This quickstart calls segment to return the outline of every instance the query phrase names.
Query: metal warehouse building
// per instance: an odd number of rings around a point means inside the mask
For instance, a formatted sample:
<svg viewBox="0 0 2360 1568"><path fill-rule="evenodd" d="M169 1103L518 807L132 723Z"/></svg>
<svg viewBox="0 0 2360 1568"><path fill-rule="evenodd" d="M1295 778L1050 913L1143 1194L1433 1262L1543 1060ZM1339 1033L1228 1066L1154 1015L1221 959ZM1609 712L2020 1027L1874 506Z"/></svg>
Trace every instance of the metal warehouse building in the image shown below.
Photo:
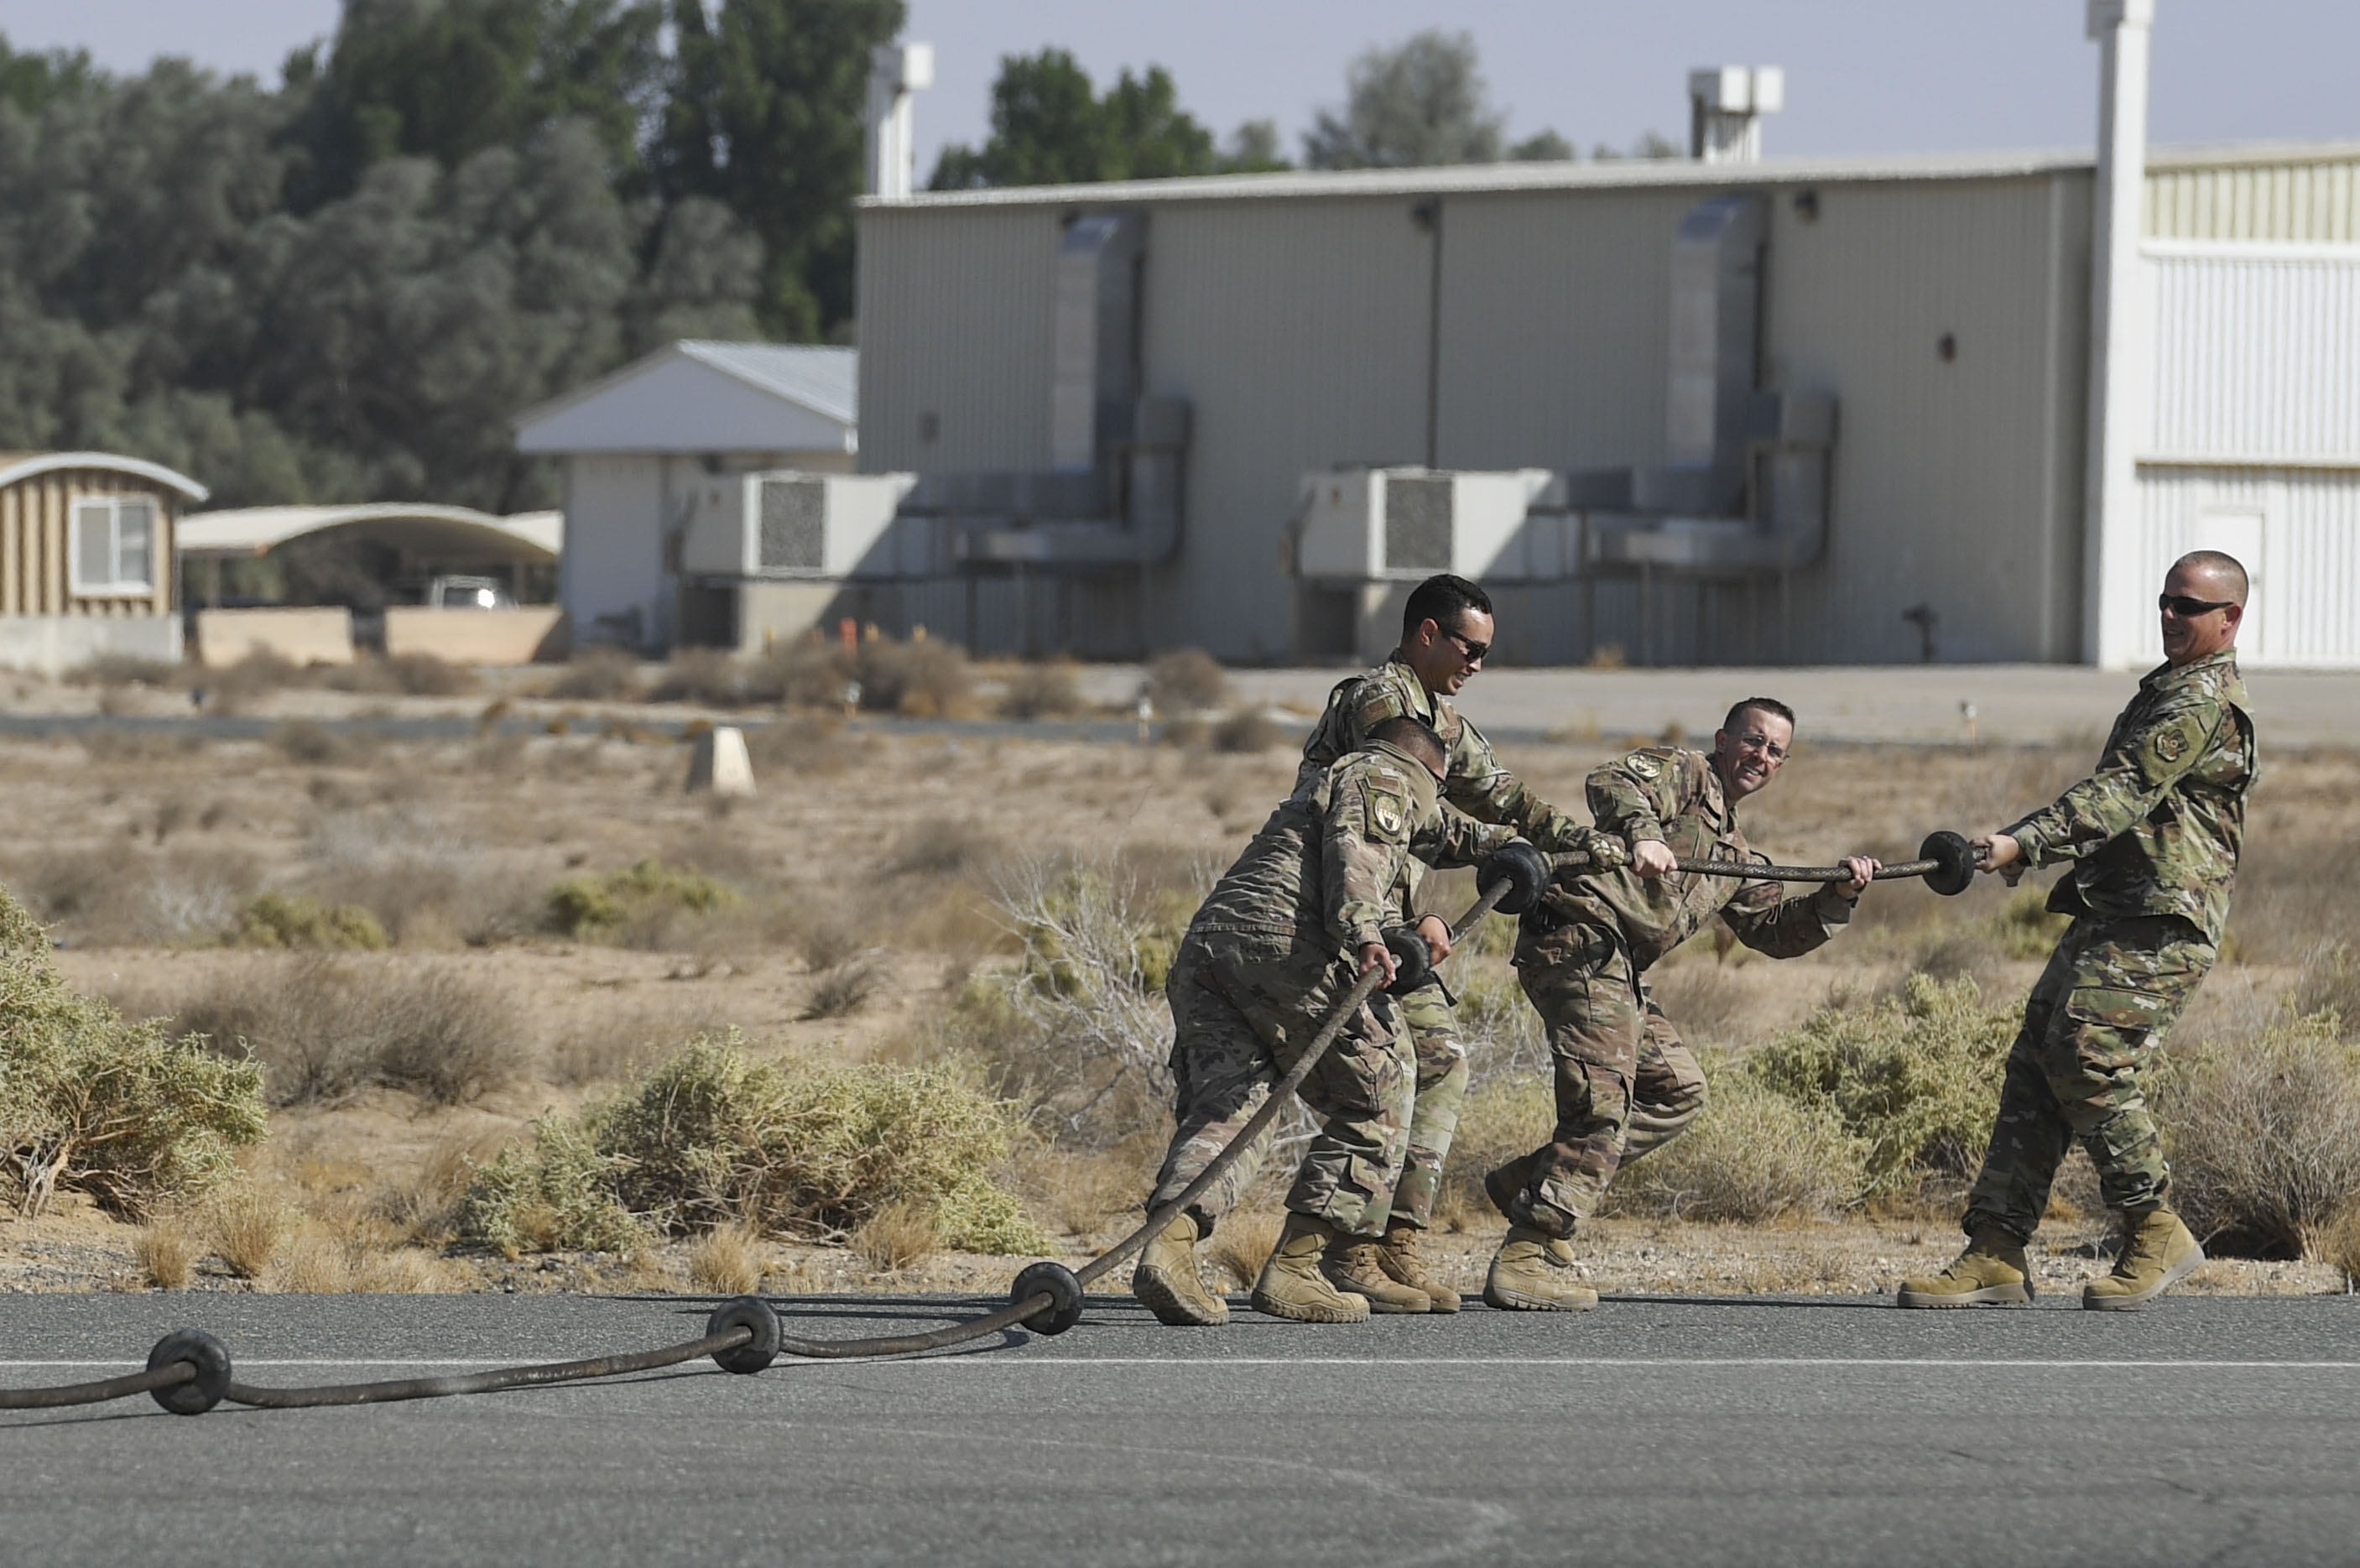
<svg viewBox="0 0 2360 1568"><path fill-rule="evenodd" d="M2137 661L2157 658L2151 594L2169 560L2198 544L2231 549L2256 573L2245 649L2249 664L2360 665L2360 145L2145 149L2146 0L2099 0L2091 14L2105 50L2100 153L1497 166L1214 178L869 198L859 212L858 477L756 474L726 498L738 576L818 579L833 591L825 612L963 640L978 649L1122 656L1193 642L1233 661L1375 656L1388 648L1406 584L1442 568L1482 579L1502 601L1502 654L1518 663L1579 661L1613 644L1636 662Z"/></svg>

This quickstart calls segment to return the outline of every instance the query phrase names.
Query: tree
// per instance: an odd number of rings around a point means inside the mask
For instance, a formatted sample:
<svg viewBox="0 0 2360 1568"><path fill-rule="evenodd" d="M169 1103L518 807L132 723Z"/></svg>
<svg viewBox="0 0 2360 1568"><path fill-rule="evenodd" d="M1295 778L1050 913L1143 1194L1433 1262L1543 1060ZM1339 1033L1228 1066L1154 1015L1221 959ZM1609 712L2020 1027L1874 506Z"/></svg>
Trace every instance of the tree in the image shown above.
<svg viewBox="0 0 2360 1568"><path fill-rule="evenodd" d="M1347 101L1340 113L1322 111L1305 138L1305 162L1315 169L1405 168L1498 161L1502 157L1504 116L1490 104L1472 36L1429 28L1393 49L1373 48L1360 55L1348 71ZM1508 156L1519 158L1569 158L1573 148L1553 131L1546 129L1508 150Z"/></svg>
<svg viewBox="0 0 2360 1568"><path fill-rule="evenodd" d="M1137 77L1126 67L1101 99L1089 77L1068 52L1050 48L1034 56L1004 56L992 92L991 135L980 149L956 144L945 147L930 183L934 190L1153 179L1218 172L1238 167L1281 167L1277 164L1239 164L1218 153L1212 134L1179 106L1175 85L1165 69L1153 65ZM1269 149L1254 139L1262 131L1250 125L1240 132L1243 157L1274 149L1275 127L1268 127Z"/></svg>
<svg viewBox="0 0 2360 1568"><path fill-rule="evenodd" d="M787 340L817 340L849 321L853 306L854 251L853 201L862 186L867 83L871 49L892 38L904 24L904 0L727 0L714 20L699 0L672 0L678 71L655 149L659 188L668 199L704 195L724 203L761 238L767 254L757 308L764 329Z"/></svg>

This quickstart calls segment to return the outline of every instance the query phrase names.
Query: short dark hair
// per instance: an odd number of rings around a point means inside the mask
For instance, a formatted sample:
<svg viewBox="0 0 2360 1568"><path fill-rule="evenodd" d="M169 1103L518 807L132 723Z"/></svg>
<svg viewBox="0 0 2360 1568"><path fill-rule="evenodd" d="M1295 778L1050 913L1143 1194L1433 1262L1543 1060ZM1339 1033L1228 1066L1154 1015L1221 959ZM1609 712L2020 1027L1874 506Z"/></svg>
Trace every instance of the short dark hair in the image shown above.
<svg viewBox="0 0 2360 1568"><path fill-rule="evenodd" d="M2233 600L2242 605L2248 596L2250 590L2248 575L2241 561L2224 551L2200 550L2187 553L2175 561L2173 570L2186 568L2209 572L2231 588Z"/></svg>
<svg viewBox="0 0 2360 1568"><path fill-rule="evenodd" d="M1369 740L1384 742L1426 761L1430 770L1439 774L1448 767L1448 749L1437 731L1422 719L1408 714L1396 714L1376 723L1367 733Z"/></svg>
<svg viewBox="0 0 2360 1568"><path fill-rule="evenodd" d="M1455 631L1462 615L1470 609L1491 615L1493 604L1485 590L1475 583L1454 574L1441 573L1426 579L1411 592L1404 610L1402 638L1405 645L1424 621L1431 618L1442 631Z"/></svg>
<svg viewBox="0 0 2360 1568"><path fill-rule="evenodd" d="M1765 697L1750 697L1736 703L1728 712L1721 726L1722 730L1734 733L1739 729L1745 713L1751 711L1761 711L1783 718L1792 729L1797 722L1793 710L1780 700Z"/></svg>

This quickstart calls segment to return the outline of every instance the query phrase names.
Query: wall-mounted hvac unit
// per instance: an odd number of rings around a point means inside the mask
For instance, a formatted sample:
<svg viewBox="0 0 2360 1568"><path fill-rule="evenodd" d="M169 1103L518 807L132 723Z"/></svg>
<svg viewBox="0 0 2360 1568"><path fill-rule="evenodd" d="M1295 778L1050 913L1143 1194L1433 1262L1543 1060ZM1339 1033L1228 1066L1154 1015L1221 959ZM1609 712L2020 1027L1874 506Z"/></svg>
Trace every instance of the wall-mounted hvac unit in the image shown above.
<svg viewBox="0 0 2360 1568"><path fill-rule="evenodd" d="M680 567L686 573L751 578L831 579L894 574L891 533L898 507L915 480L911 474L855 475L772 471L709 477L699 484L689 503L681 542Z"/></svg>
<svg viewBox="0 0 2360 1568"><path fill-rule="evenodd" d="M1445 571L1475 579L1491 575L1511 555L1521 567L1526 514L1548 503L1557 478L1546 469L1498 472L1438 472L1415 467L1340 470L1305 476L1296 571L1305 579L1345 583L1420 579Z"/></svg>

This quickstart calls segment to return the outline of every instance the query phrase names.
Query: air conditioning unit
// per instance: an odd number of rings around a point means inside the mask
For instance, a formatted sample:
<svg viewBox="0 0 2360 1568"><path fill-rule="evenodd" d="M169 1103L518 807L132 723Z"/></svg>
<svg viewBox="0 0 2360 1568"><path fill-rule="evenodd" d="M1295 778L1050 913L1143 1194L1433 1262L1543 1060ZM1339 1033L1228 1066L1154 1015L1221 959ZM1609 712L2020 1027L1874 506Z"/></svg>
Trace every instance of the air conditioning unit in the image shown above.
<svg viewBox="0 0 2360 1568"><path fill-rule="evenodd" d="M690 574L788 579L838 579L862 575L893 575L890 535L900 504L915 482L912 474L858 475L771 471L705 478L693 495L682 538L680 568Z"/></svg>
<svg viewBox="0 0 2360 1568"><path fill-rule="evenodd" d="M1403 467L1341 470L1305 476L1297 569L1306 579L1344 582L1416 580L1439 572L1496 580L1557 572L1556 532L1550 529L1545 562L1532 562L1528 519L1535 506L1550 505L1555 476L1541 468L1481 473Z"/></svg>

